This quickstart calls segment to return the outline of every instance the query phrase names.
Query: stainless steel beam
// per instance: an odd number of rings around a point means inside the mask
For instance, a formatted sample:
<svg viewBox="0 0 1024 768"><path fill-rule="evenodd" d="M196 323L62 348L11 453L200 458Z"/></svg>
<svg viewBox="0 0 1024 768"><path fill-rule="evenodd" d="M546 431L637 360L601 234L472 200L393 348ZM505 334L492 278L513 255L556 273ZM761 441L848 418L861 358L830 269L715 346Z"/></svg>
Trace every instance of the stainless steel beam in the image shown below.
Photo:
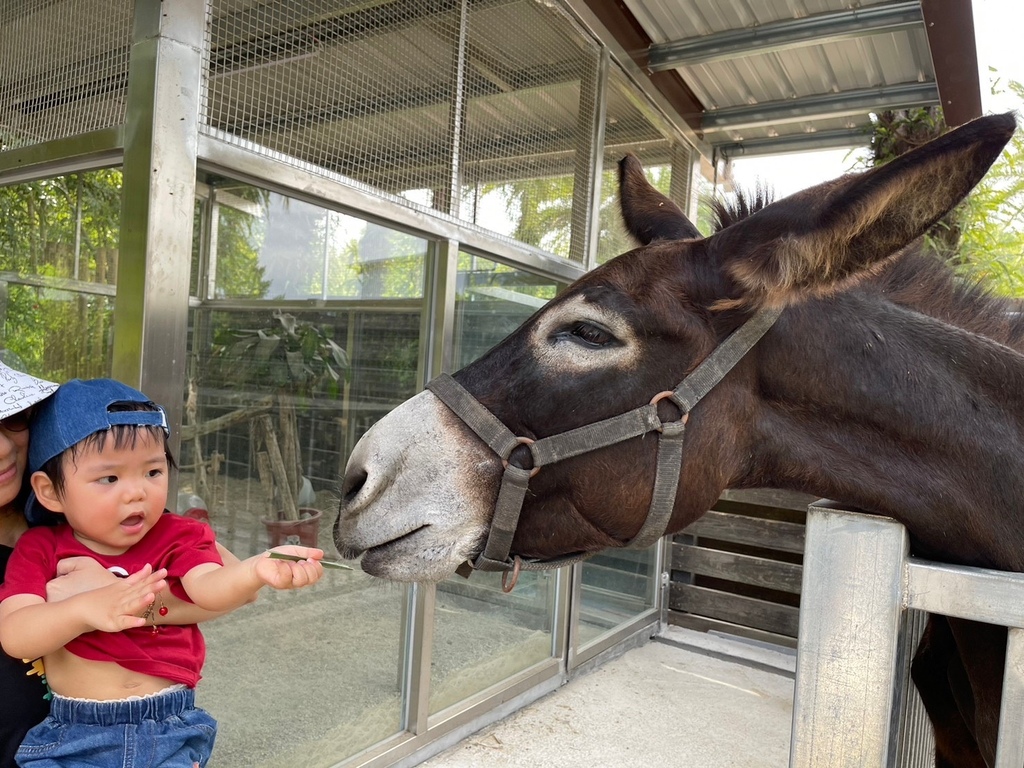
<svg viewBox="0 0 1024 768"><path fill-rule="evenodd" d="M939 103L938 89L934 83L907 83L888 86L805 97L784 101L724 108L706 112L702 119L702 129L707 133L717 130L737 130L812 119L837 118L862 115L882 110L935 105Z"/></svg>
<svg viewBox="0 0 1024 768"><path fill-rule="evenodd" d="M923 16L919 0L857 8L841 12L818 14L802 18L765 24L757 27L730 30L699 37L654 44L648 48L648 68L652 71L663 71L735 57L747 57L792 48L859 37L870 34L886 33L923 25Z"/></svg>
<svg viewBox="0 0 1024 768"><path fill-rule="evenodd" d="M868 125L856 128L816 131L738 141L711 142L721 156L728 158L748 157L775 154L831 149L852 148L866 146L869 142Z"/></svg>
<svg viewBox="0 0 1024 768"><path fill-rule="evenodd" d="M125 129L120 250L114 321L113 377L139 387L167 408L172 428L172 450L176 449L182 419L190 272L196 179L197 140L207 0L179 0L171 4L153 0L137 0L136 7L130 62Z"/></svg>

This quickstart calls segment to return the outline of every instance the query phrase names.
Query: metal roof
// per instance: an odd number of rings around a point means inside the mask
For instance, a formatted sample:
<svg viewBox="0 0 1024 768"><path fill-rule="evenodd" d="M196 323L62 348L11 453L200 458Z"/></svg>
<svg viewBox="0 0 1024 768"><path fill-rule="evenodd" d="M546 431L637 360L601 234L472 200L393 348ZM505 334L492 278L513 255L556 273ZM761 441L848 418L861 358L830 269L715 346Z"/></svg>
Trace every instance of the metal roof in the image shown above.
<svg viewBox="0 0 1024 768"><path fill-rule="evenodd" d="M942 105L948 125L957 125L981 114L971 0L897 0L893 2L852 2L841 0L581 0L604 28L598 34L609 37L630 57L670 105L677 118L707 147L729 157L865 144L870 112Z"/></svg>

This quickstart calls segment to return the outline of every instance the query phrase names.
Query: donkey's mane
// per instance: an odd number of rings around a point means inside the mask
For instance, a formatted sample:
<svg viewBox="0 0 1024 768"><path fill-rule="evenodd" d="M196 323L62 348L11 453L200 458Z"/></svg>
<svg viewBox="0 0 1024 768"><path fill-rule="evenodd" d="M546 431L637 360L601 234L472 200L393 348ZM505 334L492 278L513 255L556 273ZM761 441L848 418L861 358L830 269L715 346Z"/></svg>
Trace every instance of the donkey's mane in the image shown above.
<svg viewBox="0 0 1024 768"><path fill-rule="evenodd" d="M920 239L891 258L882 269L861 282L860 290L875 291L897 304L999 342L1024 352L1024 307L1021 302L997 296L982 281L959 275L943 257L927 248ZM713 217L714 232L718 232L752 215L773 202L771 189L759 185L750 191L738 190L733 201L714 199L709 202Z"/></svg>

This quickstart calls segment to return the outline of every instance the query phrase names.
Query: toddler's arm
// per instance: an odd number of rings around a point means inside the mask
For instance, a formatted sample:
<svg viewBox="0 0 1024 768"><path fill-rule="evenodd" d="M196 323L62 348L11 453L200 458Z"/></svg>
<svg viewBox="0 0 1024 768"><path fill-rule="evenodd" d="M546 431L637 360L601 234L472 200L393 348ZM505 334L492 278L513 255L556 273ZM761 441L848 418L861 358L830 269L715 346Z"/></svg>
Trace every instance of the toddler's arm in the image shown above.
<svg viewBox="0 0 1024 768"><path fill-rule="evenodd" d="M90 590L100 588L115 582L119 578L89 556L77 556L63 559L57 563L57 576L47 583L47 602L56 602ZM200 623L221 616L224 612L208 611L187 600L179 598L169 589L164 589L158 596L162 605L168 609L165 614L155 613L150 619L155 625L184 625ZM217 549L225 565L239 563L238 558L217 541Z"/></svg>
<svg viewBox="0 0 1024 768"><path fill-rule="evenodd" d="M157 593L166 587L166 569L155 571L148 565L134 574L106 586L84 592L56 603L46 603L43 598L33 594L12 595L0 603L0 644L8 655L17 658L33 659L54 652L81 634L92 631L115 632L144 625L146 621L141 615L154 600Z"/></svg>
<svg viewBox="0 0 1024 768"><path fill-rule="evenodd" d="M308 586L319 580L323 573L323 568L319 561L323 556L323 551L316 548L289 545L279 547L233 564L218 565L209 563L194 567L182 579L182 584L189 597L199 606L211 611L223 612L232 610L250 601L259 589L266 585L281 590L294 589ZM269 558L269 551L275 551L299 556L307 559L296 562Z"/></svg>

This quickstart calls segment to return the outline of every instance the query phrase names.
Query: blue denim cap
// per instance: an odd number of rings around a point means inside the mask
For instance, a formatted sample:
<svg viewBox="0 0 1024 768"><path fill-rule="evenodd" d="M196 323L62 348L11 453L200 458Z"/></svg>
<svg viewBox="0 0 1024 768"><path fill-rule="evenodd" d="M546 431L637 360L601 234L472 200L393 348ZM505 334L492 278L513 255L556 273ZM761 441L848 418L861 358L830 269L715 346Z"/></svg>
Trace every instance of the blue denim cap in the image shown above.
<svg viewBox="0 0 1024 768"><path fill-rule="evenodd" d="M50 459L97 432L105 431L116 425L140 425L161 427L166 434L170 434L164 410L143 393L113 379L74 379L60 386L55 393L38 406L30 426L28 469L30 473L37 471ZM156 411L109 411L111 406L120 403L143 403L156 407Z"/></svg>

